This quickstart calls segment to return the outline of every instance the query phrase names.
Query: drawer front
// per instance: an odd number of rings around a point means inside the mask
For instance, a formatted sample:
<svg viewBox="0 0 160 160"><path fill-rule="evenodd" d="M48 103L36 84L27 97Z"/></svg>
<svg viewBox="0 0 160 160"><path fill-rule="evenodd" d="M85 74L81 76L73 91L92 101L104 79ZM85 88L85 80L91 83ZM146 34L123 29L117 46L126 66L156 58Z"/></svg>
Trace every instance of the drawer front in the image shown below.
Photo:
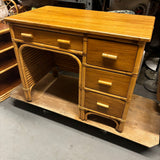
<svg viewBox="0 0 160 160"><path fill-rule="evenodd" d="M86 77L85 81L86 87L97 90L99 91L108 93L113 94L124 97L127 97L128 90L131 78L132 77L128 76L111 72L99 70L97 69L86 68Z"/></svg>
<svg viewBox="0 0 160 160"><path fill-rule="evenodd" d="M88 44L87 59L87 63L89 64L98 66L111 69L119 70L123 71L132 72L134 67L137 51L138 47L135 45L123 43L119 43L117 42L100 40L92 39L88 39Z"/></svg>
<svg viewBox="0 0 160 160"><path fill-rule="evenodd" d="M65 34L58 32L60 33L49 31L39 30L37 29L25 28L17 26L14 26L13 29L15 33L15 38L18 39L22 40L26 42L36 42L40 43L55 46L64 49L70 49L75 50L82 51L83 39L81 36L75 35Z"/></svg>
<svg viewBox="0 0 160 160"><path fill-rule="evenodd" d="M87 91L85 93L85 98L84 107L101 113L109 115L120 118L122 117L123 111L125 106L125 102L121 100L113 98L106 96L91 92Z"/></svg>

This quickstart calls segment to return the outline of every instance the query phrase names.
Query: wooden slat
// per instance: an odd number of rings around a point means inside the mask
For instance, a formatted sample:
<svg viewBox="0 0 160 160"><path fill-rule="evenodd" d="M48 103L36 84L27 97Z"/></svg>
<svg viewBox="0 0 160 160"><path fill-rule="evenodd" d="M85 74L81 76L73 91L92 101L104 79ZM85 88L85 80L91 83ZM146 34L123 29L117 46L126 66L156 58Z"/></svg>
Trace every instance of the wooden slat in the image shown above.
<svg viewBox="0 0 160 160"><path fill-rule="evenodd" d="M7 42L3 41L4 42L0 42L0 54L4 52L14 48L12 42L11 41Z"/></svg>
<svg viewBox="0 0 160 160"><path fill-rule="evenodd" d="M18 78L16 79L15 79L11 82L9 83L11 84L7 83L5 85L4 84L2 89L4 90L0 91L0 94L1 96L7 92L10 91L20 84L20 79Z"/></svg>
<svg viewBox="0 0 160 160"><path fill-rule="evenodd" d="M2 95L0 95L0 102L4 101L5 100L10 97L10 92L13 90L11 90L7 92Z"/></svg>
<svg viewBox="0 0 160 160"><path fill-rule="evenodd" d="M1 74L0 77L0 96L2 96L6 93L10 91L14 88L19 84L20 84L20 80L18 72L18 70L16 67L12 69L11 70L5 73L5 76L3 73L3 77Z"/></svg>
<svg viewBox="0 0 160 160"><path fill-rule="evenodd" d="M15 68L13 67L17 66L17 62L16 59L8 59L8 60L0 64L0 74L1 74L11 69L11 68Z"/></svg>
<svg viewBox="0 0 160 160"><path fill-rule="evenodd" d="M36 49L29 47L24 47L22 50L22 57L24 70L26 79L27 79L27 83L28 87L32 87L34 85L47 73L52 69L53 63L53 56L50 52L38 49Z"/></svg>

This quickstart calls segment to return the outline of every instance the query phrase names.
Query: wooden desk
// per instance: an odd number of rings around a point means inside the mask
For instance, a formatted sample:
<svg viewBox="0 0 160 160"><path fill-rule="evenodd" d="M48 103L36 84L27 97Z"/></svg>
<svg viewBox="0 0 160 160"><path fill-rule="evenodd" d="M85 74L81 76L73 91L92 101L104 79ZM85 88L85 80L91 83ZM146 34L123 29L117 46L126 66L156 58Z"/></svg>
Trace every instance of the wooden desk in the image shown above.
<svg viewBox="0 0 160 160"><path fill-rule="evenodd" d="M12 38L14 45L24 91L26 100L31 102L32 98L31 91L38 81L48 73L53 67L58 66L61 68L76 71L77 67L79 70L79 92L78 105L81 119L86 120L91 115L103 117L110 119L115 123L117 130L121 132L123 129L132 95L136 81L143 54L145 43L150 41L154 23L154 17L103 12L55 7L46 6L38 9L10 17L6 18L6 21L9 22Z"/></svg>

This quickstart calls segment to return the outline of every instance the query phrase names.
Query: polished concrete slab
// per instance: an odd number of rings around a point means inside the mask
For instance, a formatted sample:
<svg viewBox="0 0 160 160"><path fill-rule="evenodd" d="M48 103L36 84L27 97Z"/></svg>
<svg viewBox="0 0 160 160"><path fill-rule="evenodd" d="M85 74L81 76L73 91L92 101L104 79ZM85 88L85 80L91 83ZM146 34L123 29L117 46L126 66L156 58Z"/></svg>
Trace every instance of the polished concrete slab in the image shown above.
<svg viewBox="0 0 160 160"><path fill-rule="evenodd" d="M146 159L159 160L160 158L160 145L154 147L149 149L145 147L135 143L113 135L109 133L104 131L81 123L59 115L36 107L10 98L0 104L0 160L81 160L85 159L89 160L106 159L113 160L111 159L134 160L142 160Z"/></svg>

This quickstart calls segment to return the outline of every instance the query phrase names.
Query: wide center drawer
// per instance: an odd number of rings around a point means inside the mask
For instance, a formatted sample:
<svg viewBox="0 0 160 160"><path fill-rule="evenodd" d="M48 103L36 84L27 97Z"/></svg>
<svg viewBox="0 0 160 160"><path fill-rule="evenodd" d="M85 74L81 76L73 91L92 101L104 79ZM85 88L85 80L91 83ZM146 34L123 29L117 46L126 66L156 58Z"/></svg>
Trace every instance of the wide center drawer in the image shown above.
<svg viewBox="0 0 160 160"><path fill-rule="evenodd" d="M120 118L122 118L123 113L125 105L125 102L121 100L114 98L113 98L106 96L91 92L87 91L85 92L85 96L84 107L85 107L94 111L109 115Z"/></svg>
<svg viewBox="0 0 160 160"><path fill-rule="evenodd" d="M130 83L131 77L129 76L116 73L107 71L97 70L99 69L86 68L86 76L85 83L86 87L97 90L103 92L112 94L124 97L127 97L128 90Z"/></svg>
<svg viewBox="0 0 160 160"><path fill-rule="evenodd" d="M117 70L132 72L134 67L138 47L136 45L124 43L116 42L105 40L92 39L88 39L87 61L88 64L94 65L106 68Z"/></svg>
<svg viewBox="0 0 160 160"><path fill-rule="evenodd" d="M28 28L17 26L13 26L13 29L15 34L15 38L18 39L22 40L26 42L35 42L49 45L64 49L70 49L75 50L82 51L83 41L83 37L79 35L73 35L59 32L52 31L48 31L36 29Z"/></svg>

